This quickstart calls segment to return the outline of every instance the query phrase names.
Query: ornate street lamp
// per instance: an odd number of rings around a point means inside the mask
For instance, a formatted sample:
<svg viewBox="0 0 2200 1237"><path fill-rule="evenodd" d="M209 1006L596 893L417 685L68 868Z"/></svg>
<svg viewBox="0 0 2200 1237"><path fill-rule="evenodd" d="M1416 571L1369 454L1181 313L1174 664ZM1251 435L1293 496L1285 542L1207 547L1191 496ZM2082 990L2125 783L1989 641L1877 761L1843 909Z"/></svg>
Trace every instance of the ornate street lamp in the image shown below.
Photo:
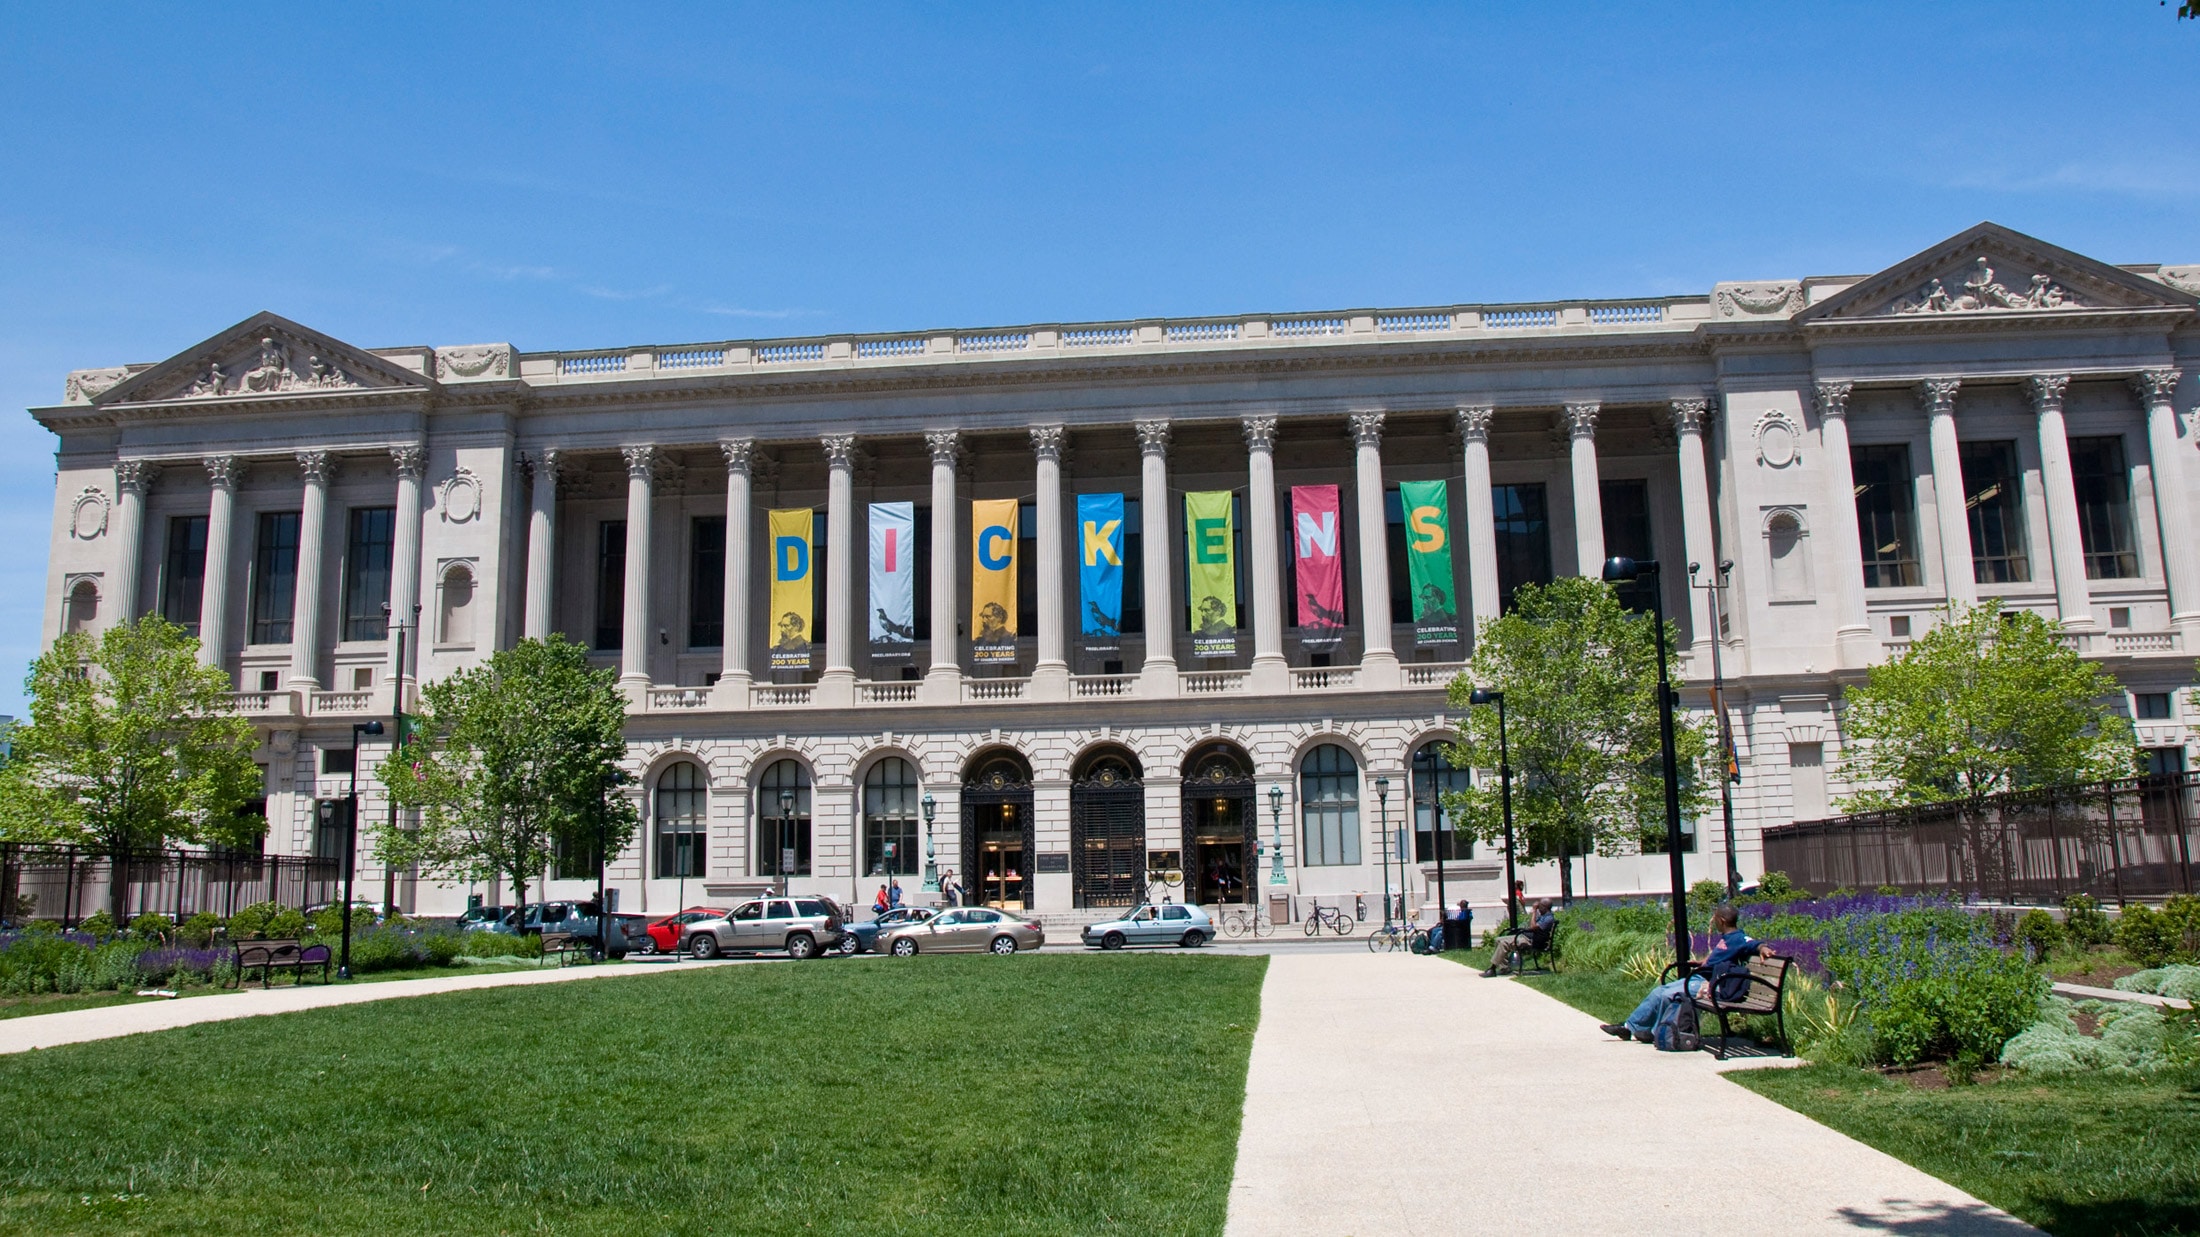
<svg viewBox="0 0 2200 1237"><path fill-rule="evenodd" d="M1270 874L1270 886L1281 887L1287 883L1280 832L1280 814L1284 793L1280 785L1271 785L1268 796L1270 801L1272 821L1272 858Z"/></svg>
<svg viewBox="0 0 2200 1237"><path fill-rule="evenodd" d="M1614 556L1605 563L1602 575L1606 583L1630 582L1647 576L1650 580L1658 676L1659 713L1666 824L1666 843L1671 881L1676 953L1679 974L1687 976L1691 953L1686 900L1686 877L1682 847L1677 760L1675 746L1674 694L1669 678L1658 561Z"/></svg>
<svg viewBox="0 0 2200 1237"><path fill-rule="evenodd" d="M379 736L384 733L383 723L377 720L352 724L350 789L348 795L344 860L345 866L341 920L340 960L338 970L339 977L348 980L351 976L349 966L351 939L351 926L358 809L357 776L359 739L361 735Z"/></svg>
<svg viewBox="0 0 2200 1237"><path fill-rule="evenodd" d="M781 811L777 835L779 853L775 858L778 892L784 894L789 890L790 872L789 853L792 849L793 831L792 815L796 798L795 792L790 788L782 788L777 795Z"/></svg>
<svg viewBox="0 0 2200 1237"><path fill-rule="evenodd" d="M1727 876L1727 896L1730 900L1738 894L1740 883L1735 837L1731 786L1740 779L1728 716L1724 707L1721 650L1724 623L1723 602L1733 564L1729 559L1718 563L1715 577L1700 583L1696 579L1700 564L1689 563L1690 587L1706 589L1712 603L1711 644L1713 677L1712 700L1718 719L1721 771L1721 792Z"/></svg>
<svg viewBox="0 0 2200 1237"><path fill-rule="evenodd" d="M610 930L606 888L609 800L615 788L624 786L632 781L632 776L623 769L614 767L606 770L600 784L598 811L597 904L597 953L600 958L609 959ZM684 883L691 856L676 849L674 853L680 864L681 888L680 900L684 907Z"/></svg>
<svg viewBox="0 0 2200 1237"><path fill-rule="evenodd" d="M925 865L922 889L928 892L938 892L941 887L936 861L933 834L933 826L937 805L934 795L926 792L921 801L922 813L925 825Z"/></svg>
<svg viewBox="0 0 2200 1237"><path fill-rule="evenodd" d="M1512 805L1510 788L1509 746L1506 726L1505 695L1502 690L1477 687L1470 693L1470 704L1477 705L1493 704L1497 707L1500 731L1500 754L1501 798L1506 860L1506 900L1508 912L1507 934L1517 933L1519 909L1515 871L1515 850Z"/></svg>
<svg viewBox="0 0 2200 1237"><path fill-rule="evenodd" d="M1384 925L1387 930L1391 925L1390 861L1391 838L1387 823L1387 797L1388 777L1377 777L1374 782L1378 797L1380 827L1382 831L1384 852L1382 862L1384 885Z"/></svg>

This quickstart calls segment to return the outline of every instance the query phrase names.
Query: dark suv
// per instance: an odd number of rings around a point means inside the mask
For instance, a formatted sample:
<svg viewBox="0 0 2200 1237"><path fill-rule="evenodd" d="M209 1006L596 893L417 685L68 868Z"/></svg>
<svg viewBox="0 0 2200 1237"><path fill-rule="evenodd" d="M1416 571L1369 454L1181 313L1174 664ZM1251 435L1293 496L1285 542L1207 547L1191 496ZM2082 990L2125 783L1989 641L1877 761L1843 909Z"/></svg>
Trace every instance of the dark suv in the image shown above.
<svg viewBox="0 0 2200 1237"><path fill-rule="evenodd" d="M785 952L791 957L804 960L838 948L846 932L841 910L828 899L812 896L762 898L741 904L722 917L707 918L685 926L682 940L687 951L698 959L708 959L731 953Z"/></svg>

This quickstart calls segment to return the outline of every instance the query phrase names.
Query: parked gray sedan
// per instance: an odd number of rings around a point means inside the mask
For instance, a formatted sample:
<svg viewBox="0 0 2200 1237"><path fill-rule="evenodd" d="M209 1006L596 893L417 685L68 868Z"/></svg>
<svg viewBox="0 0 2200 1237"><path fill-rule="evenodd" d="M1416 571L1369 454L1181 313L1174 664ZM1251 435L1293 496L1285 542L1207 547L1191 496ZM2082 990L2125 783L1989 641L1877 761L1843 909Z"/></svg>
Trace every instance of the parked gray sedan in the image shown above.
<svg viewBox="0 0 2200 1237"><path fill-rule="evenodd" d="M897 957L908 957L921 952L966 952L985 951L1000 955L1041 948L1044 943L1044 932L1037 920L1029 920L987 907L951 908L924 922L899 924L881 930L873 949Z"/></svg>
<svg viewBox="0 0 2200 1237"><path fill-rule="evenodd" d="M810 959L838 946L845 931L839 909L825 898L801 896L759 899L742 904L723 917L703 919L683 926L682 946L697 959L711 959L727 953L785 952L794 959Z"/></svg>
<svg viewBox="0 0 2200 1237"><path fill-rule="evenodd" d="M1216 934L1215 925L1206 911L1197 905L1165 903L1143 905L1126 918L1089 925L1081 933L1085 946L1112 950L1131 945L1177 945L1184 948L1195 948L1211 942Z"/></svg>

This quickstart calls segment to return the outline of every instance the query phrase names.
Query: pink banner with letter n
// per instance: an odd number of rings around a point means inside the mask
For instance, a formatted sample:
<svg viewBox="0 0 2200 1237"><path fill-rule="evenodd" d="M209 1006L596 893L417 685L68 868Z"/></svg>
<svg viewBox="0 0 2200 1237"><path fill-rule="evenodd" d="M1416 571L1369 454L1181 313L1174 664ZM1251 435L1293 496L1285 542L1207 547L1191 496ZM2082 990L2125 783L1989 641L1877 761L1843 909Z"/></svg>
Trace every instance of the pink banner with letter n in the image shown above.
<svg viewBox="0 0 2200 1237"><path fill-rule="evenodd" d="M1291 492L1291 538L1295 577L1295 612L1303 646L1321 651L1335 648L1342 640L1347 620L1341 554L1341 512L1338 487L1334 485L1293 486Z"/></svg>

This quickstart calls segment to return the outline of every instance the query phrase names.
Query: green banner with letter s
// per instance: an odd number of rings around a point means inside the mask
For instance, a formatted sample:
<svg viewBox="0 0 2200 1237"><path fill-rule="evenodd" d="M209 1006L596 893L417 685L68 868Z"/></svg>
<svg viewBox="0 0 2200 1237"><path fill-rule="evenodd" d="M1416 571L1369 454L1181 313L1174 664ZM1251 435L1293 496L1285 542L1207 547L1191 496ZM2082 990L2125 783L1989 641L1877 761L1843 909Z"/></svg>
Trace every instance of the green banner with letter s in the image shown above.
<svg viewBox="0 0 2200 1237"><path fill-rule="evenodd" d="M1189 622L1194 657L1233 657L1237 652L1233 500L1231 491L1189 492L1185 495Z"/></svg>
<svg viewBox="0 0 2200 1237"><path fill-rule="evenodd" d="M1443 481L1401 482L1399 488L1404 519L1416 645L1455 643L1459 641L1459 623L1448 513L1447 483Z"/></svg>

